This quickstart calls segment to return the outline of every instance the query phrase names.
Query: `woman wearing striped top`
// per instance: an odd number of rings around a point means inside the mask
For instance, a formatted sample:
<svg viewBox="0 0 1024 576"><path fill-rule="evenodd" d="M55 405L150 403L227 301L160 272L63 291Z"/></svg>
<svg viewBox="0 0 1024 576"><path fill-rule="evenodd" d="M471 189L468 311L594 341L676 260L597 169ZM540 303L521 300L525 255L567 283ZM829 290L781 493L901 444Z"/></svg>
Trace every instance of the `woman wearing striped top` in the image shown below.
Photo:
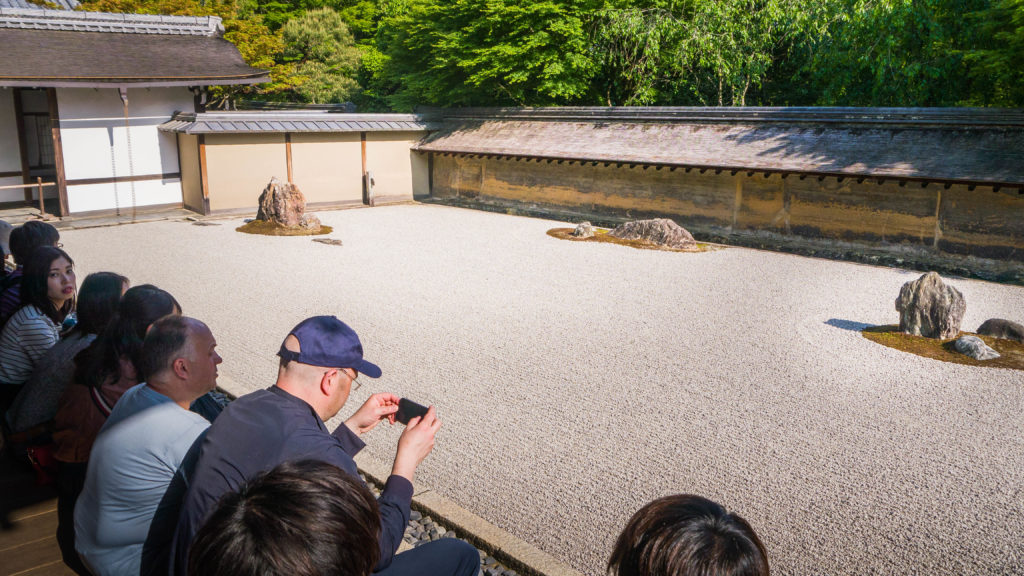
<svg viewBox="0 0 1024 576"><path fill-rule="evenodd" d="M0 334L0 401L5 410L31 374L37 361L59 340L60 328L66 316L73 310L76 291L76 280L72 259L61 249L50 246L43 246L36 249L24 269L21 290L22 307L12 316Z"/></svg>

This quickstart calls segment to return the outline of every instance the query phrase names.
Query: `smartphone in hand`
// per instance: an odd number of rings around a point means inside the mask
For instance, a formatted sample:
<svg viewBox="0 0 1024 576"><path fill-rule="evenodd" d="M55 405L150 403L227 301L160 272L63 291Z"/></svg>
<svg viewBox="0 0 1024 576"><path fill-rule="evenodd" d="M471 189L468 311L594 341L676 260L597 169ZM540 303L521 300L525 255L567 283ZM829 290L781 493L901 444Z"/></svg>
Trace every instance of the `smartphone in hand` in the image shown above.
<svg viewBox="0 0 1024 576"><path fill-rule="evenodd" d="M412 418L424 416L427 412L428 408L405 398L400 398L398 410L395 414L395 420L405 425L407 425Z"/></svg>

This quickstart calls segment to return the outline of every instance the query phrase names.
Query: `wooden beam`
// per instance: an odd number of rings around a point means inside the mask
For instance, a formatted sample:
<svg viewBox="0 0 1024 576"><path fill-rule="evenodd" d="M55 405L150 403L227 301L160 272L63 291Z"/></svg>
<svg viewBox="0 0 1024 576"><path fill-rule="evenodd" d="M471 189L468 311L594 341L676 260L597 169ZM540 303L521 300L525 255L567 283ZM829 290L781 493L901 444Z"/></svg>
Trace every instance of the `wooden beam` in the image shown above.
<svg viewBox="0 0 1024 576"><path fill-rule="evenodd" d="M292 144L291 133L286 132L285 135L286 162L287 170L287 180L289 184L294 184L293 173L293 165Z"/></svg>
<svg viewBox="0 0 1024 576"><path fill-rule="evenodd" d="M69 214L66 179L60 127L60 122L57 97L55 88L47 88L47 94L53 143L56 174L55 180L57 184L58 194L58 216L64 217Z"/></svg>
<svg viewBox="0 0 1024 576"><path fill-rule="evenodd" d="M202 210L204 215L210 215L209 184L205 136L204 134L197 135L199 155L200 174L203 203Z"/></svg>
<svg viewBox="0 0 1024 576"><path fill-rule="evenodd" d="M361 158L361 176L362 198L363 203L369 205L369 195L367 173L367 151L366 132L360 132Z"/></svg>

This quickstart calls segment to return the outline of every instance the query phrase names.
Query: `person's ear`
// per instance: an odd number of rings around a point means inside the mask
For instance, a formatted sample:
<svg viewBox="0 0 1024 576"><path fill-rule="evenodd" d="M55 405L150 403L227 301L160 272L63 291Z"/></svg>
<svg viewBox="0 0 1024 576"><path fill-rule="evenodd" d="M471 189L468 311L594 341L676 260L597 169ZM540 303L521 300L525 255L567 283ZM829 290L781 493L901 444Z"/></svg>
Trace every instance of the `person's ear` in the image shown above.
<svg viewBox="0 0 1024 576"><path fill-rule="evenodd" d="M335 378L337 370L329 370L322 374L320 385L320 390L324 396L330 396L332 393L336 385Z"/></svg>
<svg viewBox="0 0 1024 576"><path fill-rule="evenodd" d="M184 380L188 378L188 363L185 358L176 358L172 364L172 369L178 378Z"/></svg>

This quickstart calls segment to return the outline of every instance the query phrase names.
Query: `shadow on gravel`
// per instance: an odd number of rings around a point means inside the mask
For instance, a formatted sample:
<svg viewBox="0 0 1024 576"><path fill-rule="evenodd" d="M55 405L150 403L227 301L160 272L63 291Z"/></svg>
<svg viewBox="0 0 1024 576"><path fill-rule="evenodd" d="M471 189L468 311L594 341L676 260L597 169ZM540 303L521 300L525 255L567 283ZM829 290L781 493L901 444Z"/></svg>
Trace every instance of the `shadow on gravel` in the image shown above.
<svg viewBox="0 0 1024 576"><path fill-rule="evenodd" d="M851 331L860 332L867 328L871 327L874 325L865 323L847 320L837 319L833 318L826 321L825 324L838 328Z"/></svg>

